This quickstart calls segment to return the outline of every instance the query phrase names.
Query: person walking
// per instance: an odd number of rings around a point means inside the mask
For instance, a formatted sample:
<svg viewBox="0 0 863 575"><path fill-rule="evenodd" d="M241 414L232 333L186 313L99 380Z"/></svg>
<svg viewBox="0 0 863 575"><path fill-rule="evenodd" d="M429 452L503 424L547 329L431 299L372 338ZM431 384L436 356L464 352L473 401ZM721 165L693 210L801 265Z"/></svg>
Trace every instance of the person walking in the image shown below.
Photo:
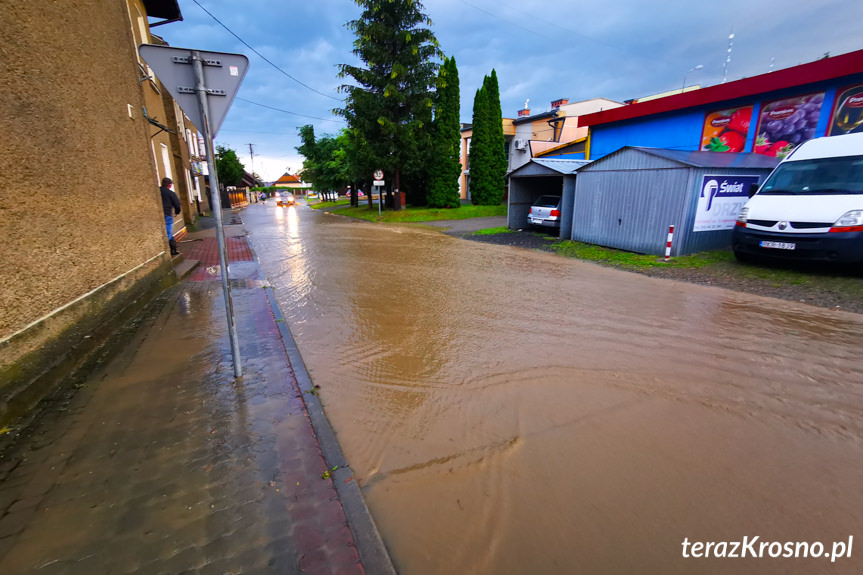
<svg viewBox="0 0 863 575"><path fill-rule="evenodd" d="M170 252L172 256L179 255L176 241L173 237L172 231L174 215L179 214L181 209L179 200L177 196L172 190L173 183L170 178L166 177L162 179L160 190L167 234L170 248Z"/></svg>

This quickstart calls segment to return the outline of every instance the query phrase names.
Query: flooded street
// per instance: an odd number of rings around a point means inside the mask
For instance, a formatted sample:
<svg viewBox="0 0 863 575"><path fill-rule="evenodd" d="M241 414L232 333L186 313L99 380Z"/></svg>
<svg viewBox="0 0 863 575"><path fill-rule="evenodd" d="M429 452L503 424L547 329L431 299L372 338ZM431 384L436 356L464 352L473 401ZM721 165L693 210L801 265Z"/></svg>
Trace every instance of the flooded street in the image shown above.
<svg viewBox="0 0 863 575"><path fill-rule="evenodd" d="M252 242L322 398L328 415L400 574L409 575L452 573L508 574L583 573L859 573L863 559L863 317L712 288L649 278L538 252L465 241L417 227L372 224L314 211L303 205L289 208L252 205L242 214ZM828 558L685 558L682 541L738 541L756 536L767 542L822 542L829 552L833 542L856 538L852 557Z"/></svg>

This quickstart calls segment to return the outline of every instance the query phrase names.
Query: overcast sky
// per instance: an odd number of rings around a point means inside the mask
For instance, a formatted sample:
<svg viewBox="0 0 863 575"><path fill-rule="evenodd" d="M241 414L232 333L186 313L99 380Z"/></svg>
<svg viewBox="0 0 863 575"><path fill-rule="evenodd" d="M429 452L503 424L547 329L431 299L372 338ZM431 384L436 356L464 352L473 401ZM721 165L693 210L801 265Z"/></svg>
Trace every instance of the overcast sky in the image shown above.
<svg viewBox="0 0 863 575"><path fill-rule="evenodd" d="M686 74L686 84L714 85L722 82L730 32L734 33L728 81L769 71L812 61L829 52L831 56L863 49L863 3L859 0L784 0L728 0L721 2L619 0L608 2L529 0L427 0L423 6L444 53L456 57L460 77L462 122L471 122L473 97L484 76L494 68L499 78L503 116L513 118L529 97L532 113L548 110L551 100L567 98L572 102L599 97L620 101L680 88ZM298 126L313 123L317 135L334 134L344 125L331 111L340 104L338 64L356 62L351 52L354 38L344 23L359 16L359 8L350 0L285 1L281 0L178 0L184 20L151 30L174 46L248 55L251 66L215 142L234 149L249 172L252 168L267 181L301 170L302 158L296 151ZM277 69L236 38L232 32L282 70ZM254 144L254 167L247 144ZM688 72L699 64L704 68Z"/></svg>

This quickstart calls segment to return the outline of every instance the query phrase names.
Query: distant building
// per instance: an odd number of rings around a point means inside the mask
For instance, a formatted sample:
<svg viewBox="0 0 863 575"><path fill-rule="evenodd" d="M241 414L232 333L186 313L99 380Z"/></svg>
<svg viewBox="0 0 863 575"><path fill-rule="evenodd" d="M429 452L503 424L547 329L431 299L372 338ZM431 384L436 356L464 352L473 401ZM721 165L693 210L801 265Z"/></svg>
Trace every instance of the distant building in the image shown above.
<svg viewBox="0 0 863 575"><path fill-rule="evenodd" d="M532 114L528 108L519 110L517 118L513 121L514 131L509 153L508 172L511 172L526 164L534 157L566 157L572 159L585 159L588 130L578 126L578 118L583 115L624 106L622 103L603 98L596 98L569 104L568 98L553 101L548 111ZM557 154L550 154L552 150L563 151Z"/></svg>
<svg viewBox="0 0 863 575"><path fill-rule="evenodd" d="M306 190L310 190L312 186L309 184L301 181L300 177L296 175L292 175L286 172L277 180L273 184L273 186L283 188L289 188L295 190L300 194L305 193Z"/></svg>

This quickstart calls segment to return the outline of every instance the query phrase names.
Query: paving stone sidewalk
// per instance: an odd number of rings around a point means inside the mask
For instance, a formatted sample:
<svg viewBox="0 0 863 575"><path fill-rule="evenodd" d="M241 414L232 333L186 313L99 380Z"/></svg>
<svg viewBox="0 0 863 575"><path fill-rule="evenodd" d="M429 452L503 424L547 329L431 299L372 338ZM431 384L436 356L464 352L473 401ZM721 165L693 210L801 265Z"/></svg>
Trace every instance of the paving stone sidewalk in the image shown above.
<svg viewBox="0 0 863 575"><path fill-rule="evenodd" d="M244 372L242 379L234 380L214 231L193 234L179 247L186 257L201 263L187 279L162 296L99 368L54 399L28 428L8 433L0 460L0 574L31 574L286 573L347 574L394 573L369 517L349 523L344 510L354 517L367 512L347 467L323 479L327 466L318 436L311 426L309 408L322 418L317 398L305 397L296 375L306 373L294 348L292 366L290 341L266 283L239 226L227 226L233 297Z"/></svg>

